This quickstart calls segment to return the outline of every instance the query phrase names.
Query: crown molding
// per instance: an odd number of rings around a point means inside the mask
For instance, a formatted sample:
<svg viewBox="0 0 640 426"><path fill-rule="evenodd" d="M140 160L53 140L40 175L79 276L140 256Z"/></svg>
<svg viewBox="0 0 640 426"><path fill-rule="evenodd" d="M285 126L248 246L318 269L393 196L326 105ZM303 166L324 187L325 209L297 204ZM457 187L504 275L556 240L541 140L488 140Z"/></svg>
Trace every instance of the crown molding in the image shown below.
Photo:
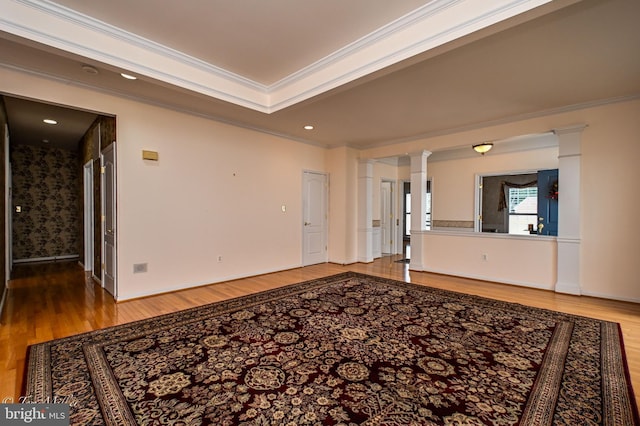
<svg viewBox="0 0 640 426"><path fill-rule="evenodd" d="M139 76L144 76L262 112L268 112L268 96L266 87L253 81L144 38L128 32L47 0L0 0L0 6L4 12L0 19L0 30L55 48L104 63Z"/></svg>
<svg viewBox="0 0 640 426"><path fill-rule="evenodd" d="M3 12L0 22L0 30L68 52L98 61L137 75L154 79L261 112L271 113L295 104L380 70L391 65L552 1L549 0L435 0L307 67L271 85L262 84L98 20L47 0L0 0Z"/></svg>
<svg viewBox="0 0 640 426"><path fill-rule="evenodd" d="M205 113L182 107L169 103L162 102L141 96L132 95L127 92L116 90L103 88L69 79L59 77L54 75L17 66L11 64L3 63L0 59L0 69L5 69L10 71L28 75L68 86L73 86L82 89L88 90L99 93L170 110L189 115L256 132L325 149L329 148L327 144L308 139L302 138L256 126L241 121L229 119L221 116ZM114 112L99 110L88 109L83 106L75 105L60 105L64 107L70 107L97 114L107 116L117 116ZM5 95L17 97L24 97L17 93L0 91L0 96ZM35 96L26 98L36 100Z"/></svg>
<svg viewBox="0 0 640 426"><path fill-rule="evenodd" d="M479 2L472 0L434 0L322 59L286 77L270 86L269 91L271 98L270 110L274 112L330 90L432 49L550 2L552 0L495 0Z"/></svg>

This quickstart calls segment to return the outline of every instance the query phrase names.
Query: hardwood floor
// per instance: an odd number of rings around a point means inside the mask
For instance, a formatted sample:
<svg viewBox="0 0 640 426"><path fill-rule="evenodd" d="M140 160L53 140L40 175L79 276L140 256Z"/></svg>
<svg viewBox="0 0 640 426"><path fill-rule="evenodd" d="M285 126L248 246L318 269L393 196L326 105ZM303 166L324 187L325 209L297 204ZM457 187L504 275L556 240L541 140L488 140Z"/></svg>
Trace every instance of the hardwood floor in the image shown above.
<svg viewBox="0 0 640 426"><path fill-rule="evenodd" d="M216 284L135 300L117 303L107 294L74 263L56 263L15 267L0 321L0 401L10 399L16 400L20 396L27 348L31 344L155 316L285 285L351 270L446 289L616 322L621 324L633 386L636 393L636 401L640 403L640 304L558 294L552 292L427 273L409 272L406 264L396 262L398 256L378 258L374 263L346 265L323 264Z"/></svg>

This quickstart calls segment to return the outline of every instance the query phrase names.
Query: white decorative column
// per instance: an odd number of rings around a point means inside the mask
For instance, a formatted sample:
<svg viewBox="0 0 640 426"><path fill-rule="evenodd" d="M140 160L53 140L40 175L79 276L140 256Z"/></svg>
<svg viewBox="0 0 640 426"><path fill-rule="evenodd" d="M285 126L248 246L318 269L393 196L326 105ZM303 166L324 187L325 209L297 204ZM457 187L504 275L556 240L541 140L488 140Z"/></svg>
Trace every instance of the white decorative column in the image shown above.
<svg viewBox="0 0 640 426"><path fill-rule="evenodd" d="M431 152L425 150L411 154L411 164L410 168L411 176L411 205L410 246L411 252L409 269L420 271L424 271L423 251L423 237L422 233L426 230L426 203L427 181L427 159Z"/></svg>
<svg viewBox="0 0 640 426"><path fill-rule="evenodd" d="M580 271L581 217L580 211L581 153L581 134L586 126L580 125L571 127L554 130L559 142L559 176L558 181L559 185L557 255L557 281L555 287L555 292L581 295Z"/></svg>
<svg viewBox="0 0 640 426"><path fill-rule="evenodd" d="M358 262L368 263L373 261L373 231L372 216L373 204L372 200L373 190L373 160L367 159L360 159L358 165Z"/></svg>

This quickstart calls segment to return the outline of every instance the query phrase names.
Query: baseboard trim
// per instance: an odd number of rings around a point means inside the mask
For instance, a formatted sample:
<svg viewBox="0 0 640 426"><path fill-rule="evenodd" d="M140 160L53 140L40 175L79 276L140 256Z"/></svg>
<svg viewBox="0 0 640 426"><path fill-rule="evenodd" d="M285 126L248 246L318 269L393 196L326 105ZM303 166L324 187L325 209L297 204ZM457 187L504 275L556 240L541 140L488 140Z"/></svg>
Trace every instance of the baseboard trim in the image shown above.
<svg viewBox="0 0 640 426"><path fill-rule="evenodd" d="M495 277L479 275L477 274L462 274L458 272L425 267L413 269L410 264L409 269L420 272L436 273L437 274L466 278L483 281L492 282L494 283L511 285L536 289L553 291L554 288L553 284L546 285L539 283L499 279Z"/></svg>
<svg viewBox="0 0 640 426"><path fill-rule="evenodd" d="M248 274L237 274L214 278L210 281L191 283L181 285L166 287L157 291L133 293L123 295L119 292L116 302L121 302L148 297L183 290L189 289L225 282L248 278L273 273L300 268L304 267L300 264L295 264L297 265L284 266L280 268L272 269L268 269L260 271L252 272Z"/></svg>
<svg viewBox="0 0 640 426"><path fill-rule="evenodd" d="M35 258L17 259L13 259L13 264L31 263L44 262L58 261L63 260L71 260L78 259L80 256L77 254L73 254L71 255L55 256Z"/></svg>
<svg viewBox="0 0 640 426"><path fill-rule="evenodd" d="M583 296L592 297L602 299L614 300L619 301L633 303L640 303L640 299L638 298L622 297L603 293L595 292L584 291L580 294Z"/></svg>

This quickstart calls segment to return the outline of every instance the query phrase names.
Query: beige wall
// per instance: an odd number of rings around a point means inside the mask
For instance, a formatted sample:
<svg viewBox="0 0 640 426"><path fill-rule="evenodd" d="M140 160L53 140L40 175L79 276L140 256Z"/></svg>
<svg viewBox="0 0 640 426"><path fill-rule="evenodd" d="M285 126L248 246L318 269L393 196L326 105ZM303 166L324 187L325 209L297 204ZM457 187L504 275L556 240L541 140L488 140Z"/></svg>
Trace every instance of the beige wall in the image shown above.
<svg viewBox="0 0 640 426"><path fill-rule="evenodd" d="M360 155L366 158L381 158L425 149L432 151L473 144L485 140L498 140L539 133L583 123L588 126L582 134L582 179L580 216L581 228L580 279L582 294L640 302L640 291L634 266L640 251L640 238L635 230L640 204L640 197L636 197L632 185L640 180L640 138L640 100L633 100L493 126L363 151ZM473 177L474 173L520 170L541 167L555 167L554 148L534 151L523 158L521 154L479 157L475 159L427 163L428 175L434 178L433 210L435 219L450 220L473 220ZM452 198L452 194L466 194L462 197ZM478 268L467 275L479 272Z"/></svg>
<svg viewBox="0 0 640 426"><path fill-rule="evenodd" d="M582 206L581 211L582 227L581 282L586 294L608 297L614 296L619 298L640 302L640 289L637 265L640 248L640 232L638 228L640 201L635 185L640 181L640 100L582 111L582 119L590 126L583 132L582 145Z"/></svg>
<svg viewBox="0 0 640 426"><path fill-rule="evenodd" d="M557 254L556 243L553 238L540 238L513 236L468 232L435 232L424 232L424 262L425 270L438 273L461 276L549 290L554 290L557 277Z"/></svg>
<svg viewBox="0 0 640 426"><path fill-rule="evenodd" d="M330 214L329 257L332 262L349 263L357 260L357 158L379 158L427 149L432 150L543 132L580 123L588 125L583 134L581 223L582 234L580 275L583 293L640 302L640 293L635 268L640 243L635 230L640 202L631 185L640 181L640 143L640 100L631 101L552 115L367 150L360 152L350 148L323 149L260 133L0 68L0 91L111 114L118 117L118 170L119 266L120 294L125 298L298 266L301 262L301 183L303 170L326 171L330 176ZM454 165L434 162L428 166L428 175L434 178L434 218L472 220L473 214L473 177L476 172L515 170L551 166L554 154L540 150L517 161L490 155ZM142 149L158 150L160 157L159 163L146 163L141 160ZM133 263L149 262L149 273L133 275ZM465 196L452 198L446 182ZM402 180L405 169L400 168L397 177ZM454 170L466 170L466 178ZM286 214L279 208L287 204Z"/></svg>
<svg viewBox="0 0 640 426"><path fill-rule="evenodd" d="M302 175L304 170L325 171L324 151L319 148L248 130L141 104L130 103L117 115L118 135L119 223L119 293L125 297L181 287L220 281L301 266L302 248ZM145 162L140 158L143 149L159 152L159 162ZM133 263L149 262L149 273L132 275Z"/></svg>
<svg viewBox="0 0 640 426"><path fill-rule="evenodd" d="M428 176L432 178L433 219L440 221L474 221L474 213L475 177L479 175L507 172L535 170L558 167L558 147L530 151L511 153L492 156L487 155L458 160L430 162L427 166Z"/></svg>
<svg viewBox="0 0 640 426"><path fill-rule="evenodd" d="M302 170L326 171L324 149L221 123L0 68L0 91L114 115L117 121L118 293L122 299L300 266L302 241ZM159 151L159 162L144 162L140 156L143 149ZM148 273L133 274L133 264L148 262ZM281 205L287 205L286 212L282 212ZM218 256L223 256L223 262L217 262Z"/></svg>
<svg viewBox="0 0 640 426"><path fill-rule="evenodd" d="M357 171L358 151L347 147L340 147L326 150L327 168L330 174L329 207L329 261L340 264L348 264L357 262Z"/></svg>

